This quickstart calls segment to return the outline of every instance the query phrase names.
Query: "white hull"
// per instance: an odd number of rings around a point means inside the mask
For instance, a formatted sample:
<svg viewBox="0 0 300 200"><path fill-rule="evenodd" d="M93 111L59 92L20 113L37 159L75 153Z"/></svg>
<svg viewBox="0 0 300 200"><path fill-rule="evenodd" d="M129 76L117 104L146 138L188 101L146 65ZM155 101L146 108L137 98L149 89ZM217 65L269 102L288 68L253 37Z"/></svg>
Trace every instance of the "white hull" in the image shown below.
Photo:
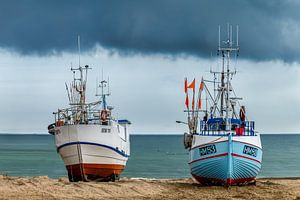
<svg viewBox="0 0 300 200"><path fill-rule="evenodd" d="M119 175L123 170L130 154L130 147L129 136L126 123L121 125L113 121L111 125L86 124L72 125L66 125L55 128L55 139L57 150L64 162L68 170L69 176L70 178L70 173L74 173L74 169L70 171L70 168L75 167L79 170L75 174L87 174L102 177L109 176L115 174Z"/></svg>
<svg viewBox="0 0 300 200"><path fill-rule="evenodd" d="M81 163L102 164L114 164L123 165L125 166L128 159L128 156L122 155L121 152L119 153L114 150L110 149L107 147L100 146L99 144L94 143L88 144L90 143L79 142L81 143L75 143L71 145L69 145L59 149L59 153L63 160L66 166L73 165ZM77 153L80 152L82 153Z"/></svg>
<svg viewBox="0 0 300 200"><path fill-rule="evenodd" d="M193 138L192 144L192 148L194 148L198 146L207 144L211 143L215 143L224 141L228 140L228 137L226 136L220 136L216 135L216 136L211 135L207 136L199 135L195 135ZM248 143L257 146L261 148L262 147L259 133L256 134L256 136L250 136L252 137L246 136L235 136L235 132L232 132L233 138L232 138L233 140L245 143Z"/></svg>

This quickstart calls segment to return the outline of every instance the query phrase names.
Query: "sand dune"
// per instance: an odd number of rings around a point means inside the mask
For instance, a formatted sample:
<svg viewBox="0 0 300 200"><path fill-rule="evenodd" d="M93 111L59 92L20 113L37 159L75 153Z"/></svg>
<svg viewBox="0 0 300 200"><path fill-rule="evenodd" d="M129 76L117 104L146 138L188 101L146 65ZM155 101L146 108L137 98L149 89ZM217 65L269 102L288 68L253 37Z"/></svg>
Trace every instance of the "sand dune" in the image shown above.
<svg viewBox="0 0 300 200"><path fill-rule="evenodd" d="M191 199L189 198L198 199L300 199L300 179L259 179L256 186L238 186L229 188L213 186L202 186L196 183L191 179L162 179L158 180L144 179L133 179L123 178L117 182L101 183L89 182L69 183L66 178L56 179L51 179L47 177L20 177L0 176L0 199Z"/></svg>

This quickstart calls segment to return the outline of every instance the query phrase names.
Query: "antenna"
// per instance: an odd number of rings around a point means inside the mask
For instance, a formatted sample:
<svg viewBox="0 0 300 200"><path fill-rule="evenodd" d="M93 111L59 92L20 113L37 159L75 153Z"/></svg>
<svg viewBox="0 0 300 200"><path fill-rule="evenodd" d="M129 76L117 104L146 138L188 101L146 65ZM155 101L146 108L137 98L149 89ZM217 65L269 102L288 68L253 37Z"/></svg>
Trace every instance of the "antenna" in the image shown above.
<svg viewBox="0 0 300 200"><path fill-rule="evenodd" d="M80 66L80 53L81 55L80 46L80 35L78 35L78 42L77 40L78 44L78 48L79 60L78 59L79 63L79 68Z"/></svg>
<svg viewBox="0 0 300 200"><path fill-rule="evenodd" d="M230 39L230 35L229 28L229 23L227 23L227 40L231 40ZM228 42L229 41L227 41L227 42Z"/></svg>
<svg viewBox="0 0 300 200"><path fill-rule="evenodd" d="M216 90L216 72L212 71L209 73L212 73L214 76L212 83L213 82L214 98L215 100L216 94L215 96Z"/></svg>
<svg viewBox="0 0 300 200"><path fill-rule="evenodd" d="M213 53L211 51L210 61L211 65L210 63L210 73L212 70L212 62L213 60L212 55Z"/></svg>
<svg viewBox="0 0 300 200"><path fill-rule="evenodd" d="M108 78L108 84L107 82L108 90L108 96L110 93L110 87L109 82L110 84L109 79L109 75Z"/></svg>
<svg viewBox="0 0 300 200"><path fill-rule="evenodd" d="M96 77L96 97L98 94L98 77Z"/></svg>
<svg viewBox="0 0 300 200"><path fill-rule="evenodd" d="M238 41L239 43L239 37L238 39L239 33L239 26L237 24L236 29L237 32L235 33L237 34L236 39L236 44L238 48L239 44Z"/></svg>
<svg viewBox="0 0 300 200"><path fill-rule="evenodd" d="M232 25L230 25L230 47L232 47Z"/></svg>
<svg viewBox="0 0 300 200"><path fill-rule="evenodd" d="M71 100L69 90L66 82L65 81L65 86L66 88L69 101L71 104Z"/></svg>
<svg viewBox="0 0 300 200"><path fill-rule="evenodd" d="M217 49L220 49L220 45L221 47L220 42L221 35L220 37L221 33L221 28L219 24L219 32L218 37L219 35L218 42L218 46L219 48Z"/></svg>

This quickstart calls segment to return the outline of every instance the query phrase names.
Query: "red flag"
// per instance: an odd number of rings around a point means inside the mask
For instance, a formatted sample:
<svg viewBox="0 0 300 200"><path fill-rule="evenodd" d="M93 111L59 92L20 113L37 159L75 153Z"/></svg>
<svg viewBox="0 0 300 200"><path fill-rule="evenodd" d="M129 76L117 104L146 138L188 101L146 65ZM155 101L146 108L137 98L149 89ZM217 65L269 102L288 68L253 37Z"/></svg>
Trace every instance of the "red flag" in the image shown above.
<svg viewBox="0 0 300 200"><path fill-rule="evenodd" d="M186 101L186 105L188 110L189 108L189 102L187 90L189 88L193 89L193 95L192 104L192 108L194 111L194 106L195 102L194 104L195 89L195 77L191 84L188 85L187 83L187 79L185 79L185 85Z"/></svg>
<svg viewBox="0 0 300 200"><path fill-rule="evenodd" d="M198 110L202 109L201 108L201 103L202 105L201 100L201 94L200 92L198 100L198 104L197 107L198 105Z"/></svg>
<svg viewBox="0 0 300 200"><path fill-rule="evenodd" d="M192 83L190 85L189 84L187 88L193 88L191 89L195 90L195 78Z"/></svg>
<svg viewBox="0 0 300 200"><path fill-rule="evenodd" d="M193 93L192 106L192 110L194 110L194 105L195 91L195 77L193 81L188 87L188 88L192 88L193 89Z"/></svg>
<svg viewBox="0 0 300 200"><path fill-rule="evenodd" d="M200 90L202 91L204 86L204 82L203 77L200 84Z"/></svg>
<svg viewBox="0 0 300 200"><path fill-rule="evenodd" d="M186 94L187 92L187 78L185 78L184 85L184 90Z"/></svg>
<svg viewBox="0 0 300 200"><path fill-rule="evenodd" d="M203 90L204 85L204 81L203 78L202 78L199 89L198 98L198 105L197 106L199 111L201 108L201 103L202 105L201 98L201 94Z"/></svg>
<svg viewBox="0 0 300 200"><path fill-rule="evenodd" d="M186 99L185 103L187 108L188 111L189 109L189 103L188 94L186 94Z"/></svg>
<svg viewBox="0 0 300 200"><path fill-rule="evenodd" d="M192 110L194 110L194 97L193 95L192 104Z"/></svg>

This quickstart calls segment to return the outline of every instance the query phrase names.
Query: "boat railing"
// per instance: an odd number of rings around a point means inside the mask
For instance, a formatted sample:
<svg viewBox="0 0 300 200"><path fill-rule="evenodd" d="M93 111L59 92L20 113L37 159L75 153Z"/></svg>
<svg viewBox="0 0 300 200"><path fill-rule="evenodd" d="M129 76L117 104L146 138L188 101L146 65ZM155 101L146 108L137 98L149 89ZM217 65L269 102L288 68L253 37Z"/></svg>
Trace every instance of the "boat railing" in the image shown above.
<svg viewBox="0 0 300 200"><path fill-rule="evenodd" d="M219 122L209 123L206 121L201 120L200 123L200 134L203 135L210 135L214 136L215 135L217 136L222 135L226 135L230 132L234 134L232 135L239 136L254 136L255 134L255 122L253 121L240 121L240 123L231 123L229 127L230 129L227 128L224 122Z"/></svg>
<svg viewBox="0 0 300 200"><path fill-rule="evenodd" d="M64 125L85 124L96 124L107 125L111 125L111 120L112 120L111 116L107 117L107 119L106 120L102 120L100 114L101 116L101 110L94 108L87 104L88 105L80 106L82 107L75 106L64 109L60 109L56 112L52 113L55 115L55 123L59 126Z"/></svg>

